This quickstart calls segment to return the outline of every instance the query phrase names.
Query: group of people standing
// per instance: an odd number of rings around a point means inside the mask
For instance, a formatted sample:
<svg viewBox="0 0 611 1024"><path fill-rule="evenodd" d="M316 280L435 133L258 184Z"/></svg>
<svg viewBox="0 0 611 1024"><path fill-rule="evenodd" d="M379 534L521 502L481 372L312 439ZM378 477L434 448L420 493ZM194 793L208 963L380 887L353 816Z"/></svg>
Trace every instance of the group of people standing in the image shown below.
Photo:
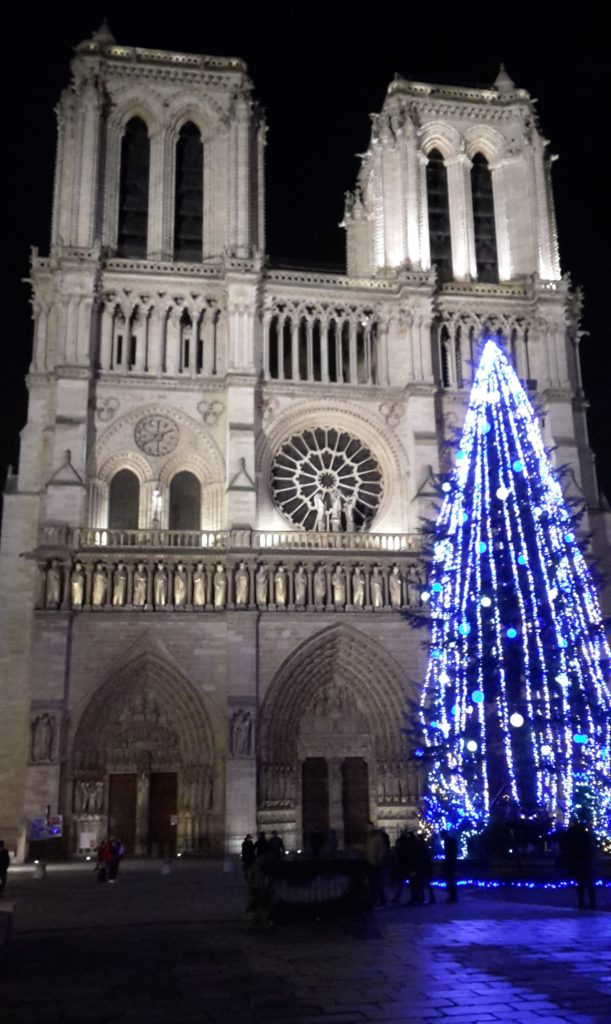
<svg viewBox="0 0 611 1024"><path fill-rule="evenodd" d="M101 883L108 882L112 883L116 882L119 870L120 863L124 854L124 847L120 840L114 837L102 841L97 851L97 861L95 867L97 874L98 881Z"/></svg>
<svg viewBox="0 0 611 1024"><path fill-rule="evenodd" d="M388 884L392 893L391 902L398 904L407 885L409 907L436 902L433 886L433 855L431 845L423 833L403 829L397 838L393 848L385 830L370 823L366 844L366 857L368 865L371 900L373 906L384 906L388 902L386 888ZM456 903L457 899L457 869L458 847L456 838L448 832L442 832L441 837L443 848L442 872L445 880L448 902Z"/></svg>
<svg viewBox="0 0 611 1024"><path fill-rule="evenodd" d="M268 839L264 830L259 833L256 841L253 841L251 834L247 834L242 844L241 851L241 857L245 880L250 880L253 869L257 861L266 859L274 861L281 860L285 852L284 842L275 829Z"/></svg>

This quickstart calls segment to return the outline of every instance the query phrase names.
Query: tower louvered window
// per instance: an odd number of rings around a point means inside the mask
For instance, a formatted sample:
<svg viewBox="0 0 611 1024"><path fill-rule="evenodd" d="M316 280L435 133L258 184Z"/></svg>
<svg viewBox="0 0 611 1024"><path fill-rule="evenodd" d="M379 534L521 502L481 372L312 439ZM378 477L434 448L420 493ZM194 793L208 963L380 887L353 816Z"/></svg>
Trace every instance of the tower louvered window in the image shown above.
<svg viewBox="0 0 611 1024"><path fill-rule="evenodd" d="M126 125L122 141L119 203L118 252L120 256L133 257L146 257L147 248L149 191L150 145L147 127L140 118L134 117Z"/></svg>
<svg viewBox="0 0 611 1024"><path fill-rule="evenodd" d="M475 250L478 280L485 282L498 282L498 264L494 209L492 177L486 158L481 154L476 154L472 163L471 173Z"/></svg>
<svg viewBox="0 0 611 1024"><path fill-rule="evenodd" d="M176 151L176 176L174 240L174 259L186 261L202 261L203 227L203 145L199 129L192 123L187 123L181 128Z"/></svg>
<svg viewBox="0 0 611 1024"><path fill-rule="evenodd" d="M452 261L450 219L448 187L447 171L443 157L436 149L429 153L426 174L428 209L430 254L432 264L437 266L438 278L441 282L452 280L453 276Z"/></svg>

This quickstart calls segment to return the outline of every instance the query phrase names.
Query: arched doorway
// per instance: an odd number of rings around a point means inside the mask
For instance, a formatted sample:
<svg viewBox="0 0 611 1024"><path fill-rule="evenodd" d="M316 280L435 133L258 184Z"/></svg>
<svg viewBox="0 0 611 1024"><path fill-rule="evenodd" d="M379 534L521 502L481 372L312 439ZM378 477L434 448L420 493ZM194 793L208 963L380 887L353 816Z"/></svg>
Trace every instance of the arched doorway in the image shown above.
<svg viewBox="0 0 611 1024"><path fill-rule="evenodd" d="M71 768L72 808L76 850L83 846L78 836L96 836L98 841L109 833L122 839L127 853L162 855L200 846L209 831L215 803L213 738L206 710L186 678L171 665L145 653L126 664L100 686L86 707L75 734Z"/></svg>
<svg viewBox="0 0 611 1024"><path fill-rule="evenodd" d="M407 690L399 667L375 641L360 631L342 624L323 631L301 645L283 664L271 684L260 713L260 772L257 815L261 828L275 828L291 842L308 844L313 832L334 833L338 846L361 846L370 818L393 830L414 814L418 798L418 782L403 758L402 724Z"/></svg>

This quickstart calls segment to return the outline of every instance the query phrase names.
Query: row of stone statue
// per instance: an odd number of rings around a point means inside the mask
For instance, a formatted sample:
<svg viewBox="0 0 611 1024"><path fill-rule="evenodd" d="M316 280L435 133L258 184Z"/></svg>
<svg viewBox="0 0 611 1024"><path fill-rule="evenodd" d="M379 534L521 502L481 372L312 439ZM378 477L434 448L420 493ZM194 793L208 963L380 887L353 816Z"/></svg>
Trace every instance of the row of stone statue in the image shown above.
<svg viewBox="0 0 611 1024"><path fill-rule="evenodd" d="M206 567L201 560L191 566L179 560L171 569L160 559L152 567L139 560L133 567L120 560L113 568L97 561L91 573L77 560L69 571L67 599L63 603L78 610L86 604L99 608L110 605L116 607L212 607L222 609L229 605L233 607L326 607L380 608L387 606L397 609L405 605L419 605L423 578L413 565L405 578L396 564L387 574L378 564L366 569L359 565L346 567L339 563L334 566L318 565L312 568L302 565L289 569L281 563L274 567L264 564L248 567L242 560L230 573L221 562ZM62 607L62 567L56 559L46 567L44 605L50 609Z"/></svg>

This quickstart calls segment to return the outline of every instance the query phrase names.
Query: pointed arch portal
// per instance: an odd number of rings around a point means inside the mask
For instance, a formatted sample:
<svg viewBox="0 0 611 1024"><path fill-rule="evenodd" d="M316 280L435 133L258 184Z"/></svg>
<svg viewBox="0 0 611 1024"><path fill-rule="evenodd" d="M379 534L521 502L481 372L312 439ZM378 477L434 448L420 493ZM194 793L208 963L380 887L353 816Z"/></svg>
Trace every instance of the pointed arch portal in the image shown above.
<svg viewBox="0 0 611 1024"><path fill-rule="evenodd" d="M334 832L340 847L362 844L369 818L388 824L403 821L417 798L416 784L403 757L402 729L406 690L400 667L368 635L343 625L331 627L306 641L287 658L275 676L263 704L260 719L260 763L259 818L262 827L276 827L307 844L313 831Z"/></svg>
<svg viewBox="0 0 611 1024"><path fill-rule="evenodd" d="M178 846L193 847L205 834L215 798L213 770L214 760L213 736L208 715L188 680L172 665L154 656L143 654L130 661L109 676L96 691L81 717L74 740L72 762L73 811L77 831L100 837L113 833L122 839L128 853L172 853Z"/></svg>

